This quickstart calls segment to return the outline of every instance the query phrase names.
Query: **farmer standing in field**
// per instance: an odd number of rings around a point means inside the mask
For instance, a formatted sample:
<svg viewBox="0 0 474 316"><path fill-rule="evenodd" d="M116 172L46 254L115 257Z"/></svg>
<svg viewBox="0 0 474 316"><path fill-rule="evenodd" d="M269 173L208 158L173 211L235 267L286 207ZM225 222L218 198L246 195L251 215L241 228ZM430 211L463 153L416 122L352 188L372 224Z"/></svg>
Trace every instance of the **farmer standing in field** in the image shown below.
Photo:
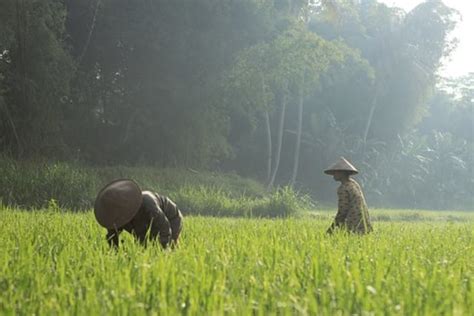
<svg viewBox="0 0 474 316"><path fill-rule="evenodd" d="M99 224L108 230L106 237L109 244L118 248L119 242L119 234L124 230L130 233L142 243L145 245L147 240L153 240L159 237L160 244L165 248L177 245L182 226L183 216L175 203L168 198L149 191L142 191L135 181L127 179L120 179L112 182L105 186L98 194L94 205L95 216Z"/></svg>
<svg viewBox="0 0 474 316"><path fill-rule="evenodd" d="M332 234L336 227L341 228L353 233L365 234L370 232L373 230L370 222L367 205L363 193L359 184L349 176L359 173L357 169L342 156L340 160L324 171L327 175L332 175L335 181L340 181L341 183L337 191L338 199L338 211L334 221L327 231L327 233Z"/></svg>

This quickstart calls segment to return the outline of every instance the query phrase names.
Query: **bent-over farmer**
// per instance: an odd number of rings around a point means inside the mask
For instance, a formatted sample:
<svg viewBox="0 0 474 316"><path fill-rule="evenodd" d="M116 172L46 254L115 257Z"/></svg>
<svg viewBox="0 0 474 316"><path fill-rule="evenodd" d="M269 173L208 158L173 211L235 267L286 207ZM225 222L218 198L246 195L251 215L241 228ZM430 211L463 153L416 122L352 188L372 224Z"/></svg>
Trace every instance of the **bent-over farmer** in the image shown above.
<svg viewBox="0 0 474 316"><path fill-rule="evenodd" d="M124 230L130 233L142 243L145 245L147 240L153 240L159 237L160 244L165 248L171 244L173 246L177 244L182 227L183 216L175 203L168 198L150 191L142 191L135 181L128 179L119 179L108 184L99 192L95 202L95 216L99 224L107 229L107 233L106 237L109 244L118 248L119 242L119 234Z"/></svg>
<svg viewBox="0 0 474 316"><path fill-rule="evenodd" d="M327 231L327 233L332 233L336 227L341 228L354 233L364 234L372 231L373 230L370 222L367 205L363 193L359 184L349 176L358 174L358 170L342 156L340 160L324 171L327 175L332 175L335 181L342 182L337 191L338 199L338 210L334 221Z"/></svg>

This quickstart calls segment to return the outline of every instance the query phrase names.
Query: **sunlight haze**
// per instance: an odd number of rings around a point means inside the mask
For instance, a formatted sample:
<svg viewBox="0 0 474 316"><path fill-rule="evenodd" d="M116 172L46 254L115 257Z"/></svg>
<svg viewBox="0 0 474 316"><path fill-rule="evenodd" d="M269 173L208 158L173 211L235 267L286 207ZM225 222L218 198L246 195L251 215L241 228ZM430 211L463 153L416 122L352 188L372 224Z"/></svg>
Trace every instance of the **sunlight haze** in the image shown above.
<svg viewBox="0 0 474 316"><path fill-rule="evenodd" d="M444 0L443 2L448 6L458 10L462 16L462 20L458 24L452 35L458 38L459 41L457 49L453 52L449 59L444 61L444 66L441 70L440 74L447 77L456 77L468 74L470 72L474 72L474 61L472 57L474 54L474 45L470 31L474 29L474 2L466 0ZM411 10L417 5L423 2L419 0L383 0L379 1L391 6L395 6L400 7L407 11Z"/></svg>

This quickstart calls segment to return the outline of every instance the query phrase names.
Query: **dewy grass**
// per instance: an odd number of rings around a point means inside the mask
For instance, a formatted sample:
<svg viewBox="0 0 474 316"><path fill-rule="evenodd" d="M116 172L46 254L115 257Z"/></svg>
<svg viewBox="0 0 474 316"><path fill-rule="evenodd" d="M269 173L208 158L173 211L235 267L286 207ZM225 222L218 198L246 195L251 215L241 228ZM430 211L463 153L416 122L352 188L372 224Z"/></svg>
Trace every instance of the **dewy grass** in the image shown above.
<svg viewBox="0 0 474 316"><path fill-rule="evenodd" d="M118 251L110 250L105 241L105 231L96 223L92 213L58 213L52 203L51 210L27 212L16 209L0 210L0 315L32 314L45 315L174 315L178 314L199 315L266 315L271 314L298 315L470 315L474 309L474 222L374 222L375 232L369 236L324 235L330 219L318 220L308 218L262 219L186 217L180 248L174 251L162 251L158 245L142 248L129 235L123 234L124 242Z"/></svg>

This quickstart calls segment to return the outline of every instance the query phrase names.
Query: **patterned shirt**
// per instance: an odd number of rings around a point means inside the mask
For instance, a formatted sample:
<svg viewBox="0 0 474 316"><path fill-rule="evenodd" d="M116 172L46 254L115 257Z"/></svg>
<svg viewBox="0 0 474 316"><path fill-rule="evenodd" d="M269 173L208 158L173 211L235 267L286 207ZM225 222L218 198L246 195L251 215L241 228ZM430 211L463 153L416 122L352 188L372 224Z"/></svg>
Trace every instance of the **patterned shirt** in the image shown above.
<svg viewBox="0 0 474 316"><path fill-rule="evenodd" d="M358 183L350 177L349 181L343 182L338 189L337 193L338 195L338 211L336 215L335 220L331 227L327 230L331 234L335 227L340 227L354 233L360 233L362 234L370 232L373 230L370 222L367 205L362 191Z"/></svg>
<svg viewBox="0 0 474 316"><path fill-rule="evenodd" d="M182 221L183 217L180 211L174 202L168 198L149 191L142 191L143 202L139 210L135 216L130 222L116 230L109 229L106 237L109 244L118 247L119 243L119 234L124 230L130 233L139 240L142 244L146 244L146 239L155 239L158 237L162 246L166 248L171 241L176 243L182 229Z"/></svg>

